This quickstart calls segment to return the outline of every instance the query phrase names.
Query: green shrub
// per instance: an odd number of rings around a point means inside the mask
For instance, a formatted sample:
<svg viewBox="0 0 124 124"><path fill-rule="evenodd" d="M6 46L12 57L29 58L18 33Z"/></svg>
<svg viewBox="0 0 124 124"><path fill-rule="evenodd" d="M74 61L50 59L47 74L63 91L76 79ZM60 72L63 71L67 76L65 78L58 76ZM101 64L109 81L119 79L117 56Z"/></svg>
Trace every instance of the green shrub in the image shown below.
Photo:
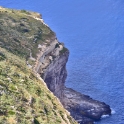
<svg viewBox="0 0 124 124"><path fill-rule="evenodd" d="M27 14L31 14L29 12L25 10L21 10L21 12Z"/></svg>
<svg viewBox="0 0 124 124"><path fill-rule="evenodd" d="M8 114L11 115L15 115L15 112L13 111L9 111Z"/></svg>
<svg viewBox="0 0 124 124"><path fill-rule="evenodd" d="M34 120L34 124L40 124L39 121L35 118Z"/></svg>
<svg viewBox="0 0 124 124"><path fill-rule="evenodd" d="M0 53L0 61L2 61L6 59L6 57L1 51Z"/></svg>

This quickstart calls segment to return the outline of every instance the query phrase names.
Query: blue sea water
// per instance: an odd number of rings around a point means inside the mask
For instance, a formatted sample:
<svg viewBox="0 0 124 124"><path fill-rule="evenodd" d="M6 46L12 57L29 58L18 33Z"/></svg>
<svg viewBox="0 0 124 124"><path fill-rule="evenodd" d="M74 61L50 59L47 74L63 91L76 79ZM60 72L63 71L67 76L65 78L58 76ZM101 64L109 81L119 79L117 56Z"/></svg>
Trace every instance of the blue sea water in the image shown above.
<svg viewBox="0 0 124 124"><path fill-rule="evenodd" d="M26 1L18 0L0 0L0 5L5 7L19 9L23 9L35 11L42 13L44 21L56 32L59 41L64 42L67 47L70 51L70 55L69 60L67 66L68 76L66 82L66 86L74 89L82 93L89 95L93 98L104 102L110 105L113 110L113 115L109 117L103 119L96 124L124 124L124 0L80 0L76 1L68 0L61 1L55 0L49 1L51 0L24 0Z"/></svg>

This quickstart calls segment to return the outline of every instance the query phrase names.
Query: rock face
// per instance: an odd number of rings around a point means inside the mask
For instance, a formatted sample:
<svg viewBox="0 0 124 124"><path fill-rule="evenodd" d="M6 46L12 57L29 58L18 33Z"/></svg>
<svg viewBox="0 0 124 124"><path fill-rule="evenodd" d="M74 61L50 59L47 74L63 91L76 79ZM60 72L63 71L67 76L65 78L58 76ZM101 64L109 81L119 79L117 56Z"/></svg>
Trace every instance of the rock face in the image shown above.
<svg viewBox="0 0 124 124"><path fill-rule="evenodd" d="M82 124L86 123L87 124L88 121L88 123L89 124L89 122L92 123L93 123L93 120L98 121L101 117L103 115L110 114L111 112L110 106L105 104L105 103L97 101L98 100L94 100L88 96L75 91L74 90L69 88L65 88L64 91L64 106L71 114L76 120Z"/></svg>
<svg viewBox="0 0 124 124"><path fill-rule="evenodd" d="M37 38L33 39L33 44L26 49L28 55L30 52L30 56L27 60L27 65L31 68L32 68L34 72L40 74L40 75L46 83L49 90L53 92L55 96L57 96L63 105L77 121L81 124L93 124L93 121L101 120L100 119L102 115L111 114L111 110L109 106L102 102L101 102L94 100L88 96L84 95L73 90L65 87L64 83L67 76L66 65L68 58L69 54L69 50L65 48L63 43L58 42L54 32L46 25L40 17L37 17L33 15L30 17L37 20L38 24L40 24L43 30L45 28L45 32L37 30L34 32L38 32L37 36L40 38L39 42ZM34 44L38 42L36 45ZM32 46L34 47L32 50ZM34 28L37 29L39 28ZM43 38L44 35L44 40Z"/></svg>
<svg viewBox="0 0 124 124"><path fill-rule="evenodd" d="M94 120L99 120L102 115L110 114L111 112L110 107L104 103L94 100L87 96L79 93L71 89L65 88L64 84L67 74L66 67L67 59L68 61L69 52L62 43L58 42L54 32L45 24L40 14L23 10L18 10L8 9L0 7L0 49L3 48L11 53L16 55L14 61L8 61L8 60L1 64L1 67L5 70L0 72L3 77L3 81L0 81L3 84L0 88L0 95L5 94L3 87L4 85L5 90L9 90L7 97L3 96L5 104L6 105L2 107L3 109L2 115L6 110L6 109L11 111L7 113L13 115L15 112L12 111L7 107L4 111L4 107L7 105L10 105L17 100L21 98L21 103L19 108L18 103L15 103L16 107L21 109L15 109L18 114L12 117L16 120L15 116L19 114L19 120L23 115L24 121L26 118L30 118L30 122L34 119L39 119L39 123L44 123L43 120L47 120L51 119L56 118L61 115L57 123L60 123L60 120L65 121L61 124L71 124L75 123L67 113L68 117L64 117L64 111L62 105L60 111L57 115L54 109L58 109L56 111L58 112L60 107L57 107L58 102L54 103L55 101L51 95L47 91L45 97L42 93L45 89L42 85L39 86L39 82L35 81L32 83L35 76L30 72L27 78L27 70L25 73L25 70L20 62L22 60L17 61L17 56L26 60L28 67L32 69L37 76L37 72L43 78L46 83L48 87L60 100L63 105L71 114L77 121L83 124L91 123L92 124ZM8 62L12 63L12 72L14 65L16 70L8 75L8 72L11 72L8 67L9 66ZM27 115L21 114L21 117L19 110L21 111L22 109L29 111ZM41 109L45 109L42 111L34 111L34 108ZM26 101L29 103L32 101L32 105L31 107L25 103ZM13 81L7 76L14 76ZM46 103L50 103L54 106L49 107ZM48 113L47 115L51 117L44 116L43 117L44 113ZM30 100L32 99L31 95L35 99L35 96L37 100ZM34 112L36 112L36 117L34 118ZM21 96L16 92L20 91ZM22 108L22 105L24 105L27 107ZM18 84L18 88L14 86ZM65 122L66 119L70 122ZM23 123L30 123L28 122L20 122ZM10 79L5 80L6 77ZM4 98L11 98L9 100ZM36 106L39 105L38 108L33 106ZM0 57L2 60L3 55ZM11 54L7 57L10 58ZM21 70L24 70L19 74ZM17 81L16 77L19 77ZM21 86L20 83L24 83ZM25 88L27 90L21 90ZM13 102L9 102L13 99ZM4 117L3 120L7 120ZM23 77L22 72L25 76ZM28 114L32 115L29 117ZM7 85L4 84L5 81ZM10 116L8 114L7 118ZM10 119L12 123L12 118ZM49 121L45 123L50 123ZM19 95L18 98L16 95ZM41 97L41 100L38 98ZM5 69L3 67L5 65ZM16 74L13 72L17 72ZM51 109L53 108L53 112ZM43 105L42 107L39 106ZM13 85L10 84L13 83ZM17 69L18 66L18 71ZM22 96L23 93L23 98ZM44 101L47 100L49 101ZM63 110L63 115L62 113ZM37 124L37 120L36 121Z"/></svg>
<svg viewBox="0 0 124 124"><path fill-rule="evenodd" d="M44 75L43 78L45 82L46 82L48 87L54 94L55 95L60 99L60 101L62 100L64 93L63 95L64 87L65 87L64 84L65 80L67 76L66 65L67 59L68 61L69 52L68 50L60 56L56 58L55 59L47 68L45 72L44 71Z"/></svg>
<svg viewBox="0 0 124 124"><path fill-rule="evenodd" d="M67 60L68 62L69 51L66 49L62 54L58 54L56 57L54 54L54 58L45 69L43 72L42 77L46 83L48 87L54 94L54 95L58 97L63 105L71 114L80 124L93 124L94 121L96 121L100 120L102 115L111 114L111 110L108 104L107 106L105 103L94 100L88 96L86 95L84 95L73 90L65 87L64 83L67 76L66 66ZM56 50L55 46L52 53L53 54ZM49 53L46 57L50 55ZM38 71L39 73L41 72L39 71ZM58 43L59 45L59 42Z"/></svg>
<svg viewBox="0 0 124 124"><path fill-rule="evenodd" d="M42 76L47 79L49 74L47 70L53 73L51 79L47 81L53 80L48 86L54 92L58 93L58 97L62 97L62 92L57 91L61 83L65 81L66 75L63 66L65 66L66 62L63 63L63 59L67 59L69 57L59 56L67 53L67 49L64 48L62 44L57 41L55 34L43 21L39 13L32 12L24 10L17 10L0 7L0 124L77 124L77 122L71 117L69 112L64 109L63 106L55 95L50 91L43 80L40 76ZM63 80L57 85L59 86L54 88L55 84L54 85L53 81L55 81L53 77L55 72L60 73L59 78L56 73L56 82L57 84L59 80ZM53 71L52 64L56 69L56 65L60 71ZM60 64L54 64L54 62L58 62L58 60Z"/></svg>

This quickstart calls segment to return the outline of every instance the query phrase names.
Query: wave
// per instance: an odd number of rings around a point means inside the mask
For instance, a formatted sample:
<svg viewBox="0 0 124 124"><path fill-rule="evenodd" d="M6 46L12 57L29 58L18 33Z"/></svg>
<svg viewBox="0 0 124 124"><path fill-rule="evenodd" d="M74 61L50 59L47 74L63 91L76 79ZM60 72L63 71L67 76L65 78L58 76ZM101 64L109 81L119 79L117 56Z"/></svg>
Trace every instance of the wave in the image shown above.
<svg viewBox="0 0 124 124"><path fill-rule="evenodd" d="M109 115L102 115L101 118L105 118L110 116Z"/></svg>
<svg viewBox="0 0 124 124"><path fill-rule="evenodd" d="M115 114L116 113L114 109L111 108L111 114ZM105 118L110 116L109 115L102 115L101 118Z"/></svg>
<svg viewBox="0 0 124 124"><path fill-rule="evenodd" d="M111 108L111 114L115 114L117 112L115 110Z"/></svg>

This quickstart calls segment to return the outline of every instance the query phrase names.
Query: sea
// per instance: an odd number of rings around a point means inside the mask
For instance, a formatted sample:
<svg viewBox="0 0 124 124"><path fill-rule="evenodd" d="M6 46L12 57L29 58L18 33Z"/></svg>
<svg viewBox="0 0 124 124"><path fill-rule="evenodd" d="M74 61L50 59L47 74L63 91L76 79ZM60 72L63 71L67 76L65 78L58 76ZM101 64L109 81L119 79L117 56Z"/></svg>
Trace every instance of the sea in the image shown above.
<svg viewBox="0 0 124 124"><path fill-rule="evenodd" d="M66 86L74 89L77 91L90 96L95 99L102 101L110 105L112 109L112 115L108 117L105 117L95 124L124 124L124 0L63 0L4 0L0 0L0 6L17 9L23 9L27 10L34 11L41 13L44 20L56 34L59 41L64 43L67 48L69 49L70 53L69 59L67 64L67 68L68 74L66 82Z"/></svg>

